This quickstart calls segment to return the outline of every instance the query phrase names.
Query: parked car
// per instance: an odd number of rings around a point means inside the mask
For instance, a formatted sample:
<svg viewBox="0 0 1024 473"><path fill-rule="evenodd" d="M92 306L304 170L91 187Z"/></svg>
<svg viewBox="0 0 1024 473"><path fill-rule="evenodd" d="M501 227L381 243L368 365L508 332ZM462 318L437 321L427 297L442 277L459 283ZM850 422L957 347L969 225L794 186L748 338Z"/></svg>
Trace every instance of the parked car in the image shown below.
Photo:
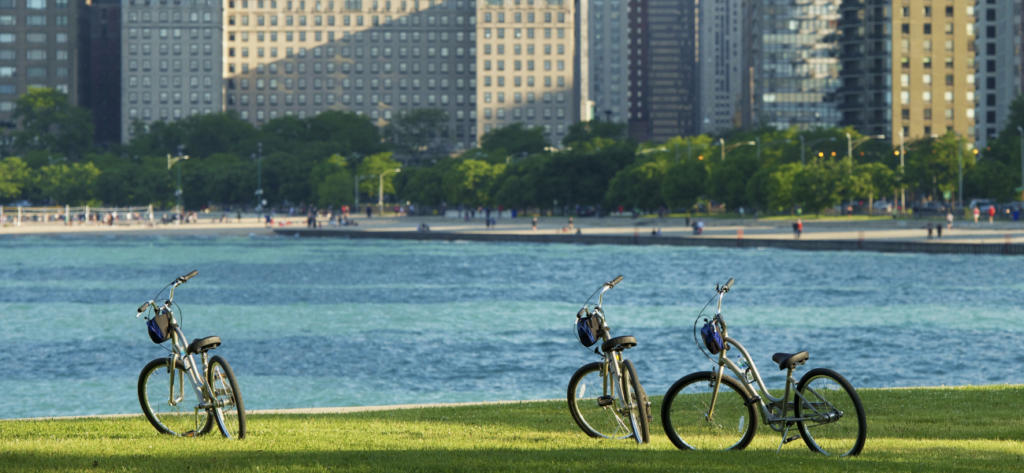
<svg viewBox="0 0 1024 473"><path fill-rule="evenodd" d="M874 202L872 207L874 212L892 212L892 203L884 200L880 200Z"/></svg>
<svg viewBox="0 0 1024 473"><path fill-rule="evenodd" d="M947 212L947 208L945 204L941 202L935 201L929 202L920 202L914 205L912 209L914 213L943 213L943 214Z"/></svg>
<svg viewBox="0 0 1024 473"><path fill-rule="evenodd" d="M970 200L966 208L969 209L973 209L976 205L979 209L984 215L987 211L989 206L996 203L993 199L981 199L977 198Z"/></svg>

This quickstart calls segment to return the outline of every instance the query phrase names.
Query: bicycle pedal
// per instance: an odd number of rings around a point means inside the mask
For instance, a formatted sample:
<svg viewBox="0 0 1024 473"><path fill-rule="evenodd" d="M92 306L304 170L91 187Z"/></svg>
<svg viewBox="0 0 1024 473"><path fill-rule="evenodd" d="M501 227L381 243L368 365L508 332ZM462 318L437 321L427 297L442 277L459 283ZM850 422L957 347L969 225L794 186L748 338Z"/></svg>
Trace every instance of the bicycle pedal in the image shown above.
<svg viewBox="0 0 1024 473"><path fill-rule="evenodd" d="M783 444L787 444L791 442L800 438L800 436L796 435L798 436L793 436L788 438L783 441Z"/></svg>
<svg viewBox="0 0 1024 473"><path fill-rule="evenodd" d="M606 407L611 405L613 404L613 400L612 396L605 395L607 396L602 396L598 398L597 397L597 402L598 406L602 407Z"/></svg>

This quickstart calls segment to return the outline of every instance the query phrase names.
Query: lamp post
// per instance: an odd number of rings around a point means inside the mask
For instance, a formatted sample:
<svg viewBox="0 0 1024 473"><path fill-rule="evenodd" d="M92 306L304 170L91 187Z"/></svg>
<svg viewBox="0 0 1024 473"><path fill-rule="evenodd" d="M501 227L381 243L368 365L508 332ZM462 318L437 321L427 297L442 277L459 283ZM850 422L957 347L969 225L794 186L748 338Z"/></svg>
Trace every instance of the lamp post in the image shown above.
<svg viewBox="0 0 1024 473"><path fill-rule="evenodd" d="M900 206L901 212L905 213L905 189L904 185L905 173L905 163L904 132L899 130L900 144L900 156L901 186Z"/></svg>
<svg viewBox="0 0 1024 473"><path fill-rule="evenodd" d="M805 166L805 151L808 147L812 147L816 144L825 141L829 141L833 142L836 141L836 137L824 138L811 142L810 145L805 146L804 138L802 134L799 136L801 143L801 164Z"/></svg>
<svg viewBox="0 0 1024 473"><path fill-rule="evenodd" d="M1020 142L1021 148L1021 159L1022 181L1022 185L1021 190L1024 194L1024 127L1018 126L1017 128L1021 136Z"/></svg>
<svg viewBox="0 0 1024 473"><path fill-rule="evenodd" d="M383 179L385 175L392 172L397 173L401 171L400 167L390 170L386 170L379 174L380 181L379 192L379 199L378 204L379 210L379 214L383 217Z"/></svg>
<svg viewBox="0 0 1024 473"><path fill-rule="evenodd" d="M174 195L177 197L177 211L178 217L177 222L180 224L183 211L182 202L181 170L180 164L177 169L177 188ZM168 170L172 169L172 166L182 160L188 160L189 156L183 154L184 145L179 145L177 148L177 156L173 157L169 154L167 155L168 163Z"/></svg>
<svg viewBox="0 0 1024 473"><path fill-rule="evenodd" d="M723 138L719 138L721 149L721 159L724 163L726 153L732 150L741 146L748 145L757 145L757 142L753 141L734 143L727 146L725 143Z"/></svg>
<svg viewBox="0 0 1024 473"><path fill-rule="evenodd" d="M847 156L851 159L851 174L852 172L852 165L853 159L852 152L854 148L872 139L883 139L886 137L883 135L878 135L866 136L853 140L851 134L847 131L846 136L848 144L848 152ZM850 198L850 206L852 210L852 199L853 195L851 193Z"/></svg>
<svg viewBox="0 0 1024 473"><path fill-rule="evenodd" d="M360 179L365 179L375 177L372 173L368 175L361 175L363 176L357 175L355 177L354 197L355 203L355 212L358 213L360 212L359 201L359 191L358 187Z"/></svg>
<svg viewBox="0 0 1024 473"><path fill-rule="evenodd" d="M262 199L263 191L261 183L261 174L262 152L262 143L258 141L257 146L258 148L257 153L253 154L252 159L257 162L258 169L258 173L257 188L255 192L257 199L256 211L258 212L262 210Z"/></svg>

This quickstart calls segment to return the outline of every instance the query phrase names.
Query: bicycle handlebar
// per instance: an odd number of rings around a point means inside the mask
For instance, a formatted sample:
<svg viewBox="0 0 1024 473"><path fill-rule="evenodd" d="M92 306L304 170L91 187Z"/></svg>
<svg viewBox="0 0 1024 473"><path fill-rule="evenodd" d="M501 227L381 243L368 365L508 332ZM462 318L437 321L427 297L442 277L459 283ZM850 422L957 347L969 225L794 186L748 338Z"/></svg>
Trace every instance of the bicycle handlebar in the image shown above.
<svg viewBox="0 0 1024 473"><path fill-rule="evenodd" d="M604 284L610 288L612 288L623 280L623 276L619 274L619 276L611 281Z"/></svg>
<svg viewBox="0 0 1024 473"><path fill-rule="evenodd" d="M726 284L722 287L723 292L728 292L731 286L735 281L735 279L734 278L730 278Z"/></svg>
<svg viewBox="0 0 1024 473"><path fill-rule="evenodd" d="M182 284L186 282L192 278L197 275L198 271L194 270L189 273L183 276L180 276L176 281L180 284Z"/></svg>
<svg viewBox="0 0 1024 473"><path fill-rule="evenodd" d="M147 301L140 306L137 311L139 313L141 313L149 307L152 302L153 301Z"/></svg>

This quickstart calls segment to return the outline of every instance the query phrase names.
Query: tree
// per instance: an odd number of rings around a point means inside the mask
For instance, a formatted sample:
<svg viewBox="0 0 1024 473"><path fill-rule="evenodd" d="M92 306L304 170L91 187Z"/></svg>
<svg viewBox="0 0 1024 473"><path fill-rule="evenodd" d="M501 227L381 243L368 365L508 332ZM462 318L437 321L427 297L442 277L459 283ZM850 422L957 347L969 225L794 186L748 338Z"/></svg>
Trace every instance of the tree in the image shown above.
<svg viewBox="0 0 1024 473"><path fill-rule="evenodd" d="M332 205L337 206L353 203L353 177L349 171L347 160L338 154L334 154L324 160L313 168L310 178L316 193L316 203L321 207L326 207Z"/></svg>
<svg viewBox="0 0 1024 473"><path fill-rule="evenodd" d="M36 184L44 196L49 197L54 204L79 204L91 200L93 186L100 174L100 170L91 163L74 163L70 165L61 163L40 168L36 180Z"/></svg>
<svg viewBox="0 0 1024 473"><path fill-rule="evenodd" d="M398 151L419 161L426 157L446 154L448 150L448 145L447 141L449 117L445 111L440 109L416 109L401 115L391 121L384 129L384 137L394 150Z"/></svg>
<svg viewBox="0 0 1024 473"><path fill-rule="evenodd" d="M595 121L579 122L570 126L566 135L561 142L567 146L573 146L577 143L582 143L589 142L597 138L602 138L614 141L618 141L623 140L626 136L627 126L623 124Z"/></svg>
<svg viewBox="0 0 1024 473"><path fill-rule="evenodd" d="M612 204L623 204L631 208L654 209L666 203L661 194L661 185L668 169L668 163L662 160L652 160L647 162L634 164L618 172L610 181L606 200Z"/></svg>
<svg viewBox="0 0 1024 473"><path fill-rule="evenodd" d="M767 204L768 211L777 211L781 212L787 209L791 211L798 205L796 194L794 191L794 184L796 177L803 171L804 166L798 162L781 165L769 174L767 186L768 195Z"/></svg>
<svg viewBox="0 0 1024 473"><path fill-rule="evenodd" d="M362 160L358 167L358 175L363 176L373 175L374 179L365 179L360 181L359 190L369 195L378 195L380 185L379 176L386 171L388 172L384 175L383 188L383 192L394 194L395 190L392 181L395 174L393 170L401 167L402 164L392 159L392 152L383 152L368 156Z"/></svg>
<svg viewBox="0 0 1024 473"><path fill-rule="evenodd" d="M19 157L6 157L0 163L0 200L11 200L15 199L21 194L22 190L29 182L30 176L28 167Z"/></svg>
<svg viewBox="0 0 1024 473"><path fill-rule="evenodd" d="M906 164L906 177L909 185L915 187L927 195L937 196L946 191L954 192L958 183L960 160L963 159L964 172L968 174L975 163L975 157L973 153L964 153L959 137L950 130L940 138L926 138L912 142L908 148L908 158Z"/></svg>
<svg viewBox="0 0 1024 473"><path fill-rule="evenodd" d="M523 123L515 123L504 127L497 128L483 135L481 139L481 148L489 152L495 152L499 151L507 155L519 155L523 153L530 154L541 152L550 145L545 137L543 128L538 126L527 128Z"/></svg>
<svg viewBox="0 0 1024 473"><path fill-rule="evenodd" d="M661 194L663 199L668 205L670 209L690 209L705 192L705 184L707 177L707 172L703 161L696 159L691 159L670 167L667 171L661 185Z"/></svg>
<svg viewBox="0 0 1024 473"><path fill-rule="evenodd" d="M844 176L841 171L842 167L835 159L824 160L820 158L816 158L793 177L793 198L808 211L820 215L821 211L837 205L842 201Z"/></svg>
<svg viewBox="0 0 1024 473"><path fill-rule="evenodd" d="M856 165L853 171L854 175L860 176L860 189L862 193L866 193L868 201L869 214L873 212L874 199L878 196L888 195L898 184L897 176L889 167L880 162L876 162Z"/></svg>
<svg viewBox="0 0 1024 473"><path fill-rule="evenodd" d="M12 118L21 124L21 130L15 133L15 149L20 151L40 149L63 154L73 160L81 158L92 146L94 128L89 110L71 105L65 93L48 88L30 87L27 93L20 96L16 101Z"/></svg>
<svg viewBox="0 0 1024 473"><path fill-rule="evenodd" d="M502 164L492 165L484 161L472 160L462 160L460 164L445 174L442 180L442 184L447 200L453 203L460 203L472 206L489 205L491 201L489 192L496 177L504 171L506 165Z"/></svg>

